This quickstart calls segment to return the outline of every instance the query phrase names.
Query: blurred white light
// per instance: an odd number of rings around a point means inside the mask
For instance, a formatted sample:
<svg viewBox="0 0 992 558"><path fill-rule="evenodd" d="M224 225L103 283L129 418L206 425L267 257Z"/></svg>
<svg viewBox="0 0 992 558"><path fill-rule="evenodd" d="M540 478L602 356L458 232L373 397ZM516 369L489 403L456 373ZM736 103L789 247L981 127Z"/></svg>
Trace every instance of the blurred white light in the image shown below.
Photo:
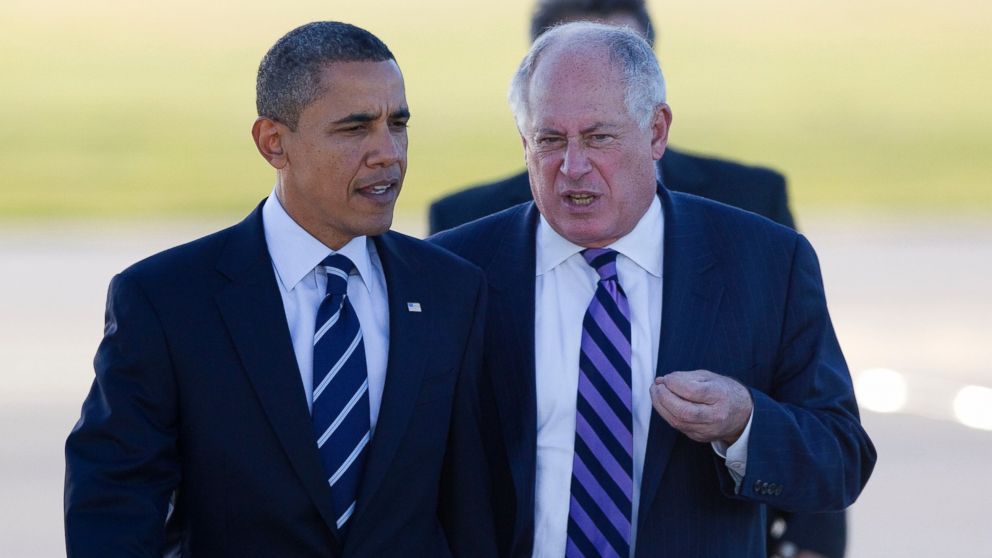
<svg viewBox="0 0 992 558"><path fill-rule="evenodd" d="M863 371L857 378L855 385L856 395L860 406L875 412L884 413L898 412L906 405L908 394L907 382L902 374L894 370L878 368Z"/></svg>
<svg viewBox="0 0 992 558"><path fill-rule="evenodd" d="M955 397L953 404L954 413L958 421L967 426L978 429L992 430L992 389L973 385L962 388Z"/></svg>

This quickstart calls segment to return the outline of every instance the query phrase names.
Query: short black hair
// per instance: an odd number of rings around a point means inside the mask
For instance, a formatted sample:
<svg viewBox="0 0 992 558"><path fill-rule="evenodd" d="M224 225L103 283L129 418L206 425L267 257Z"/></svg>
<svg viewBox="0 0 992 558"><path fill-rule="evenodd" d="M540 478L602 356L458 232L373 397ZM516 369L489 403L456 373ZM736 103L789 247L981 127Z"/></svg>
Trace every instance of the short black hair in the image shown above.
<svg viewBox="0 0 992 558"><path fill-rule="evenodd" d="M256 85L256 104L258 115L280 122L295 130L300 115L305 108L325 91L320 74L326 64L337 62L387 61L396 59L383 42L368 31L346 23L330 21L309 23L293 29L277 41L263 57L258 70Z"/></svg>
<svg viewBox="0 0 992 558"><path fill-rule="evenodd" d="M634 30L643 34L649 44L654 45L654 29L645 4L644 0L540 0L531 19L531 38L532 42L549 28L562 23L579 20L598 19L624 14L632 16L641 28Z"/></svg>

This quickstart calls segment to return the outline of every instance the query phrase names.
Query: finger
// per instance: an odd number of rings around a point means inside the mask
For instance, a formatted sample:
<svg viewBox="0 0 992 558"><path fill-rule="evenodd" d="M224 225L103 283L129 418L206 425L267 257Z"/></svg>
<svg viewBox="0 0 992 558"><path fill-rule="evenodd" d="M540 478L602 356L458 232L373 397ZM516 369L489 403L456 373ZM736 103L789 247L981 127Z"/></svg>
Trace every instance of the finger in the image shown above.
<svg viewBox="0 0 992 558"><path fill-rule="evenodd" d="M664 377L664 383L670 390L684 399L696 403L713 404L720 400L721 394L719 381L720 377L704 370L683 372L672 372Z"/></svg>
<svg viewBox="0 0 992 558"><path fill-rule="evenodd" d="M652 402L652 406L661 417L669 424L678 430L681 426L679 420L669 409L672 404L671 402L665 403L670 398L675 397L669 389L663 384L656 384L650 388Z"/></svg>
<svg viewBox="0 0 992 558"><path fill-rule="evenodd" d="M671 426L691 439L697 442L708 442L714 439L710 431L710 425L704 424L695 424L686 422L679 416L671 411L666 405L677 406L681 404L693 405L680 399L665 388L662 383L651 388L653 406L660 416Z"/></svg>
<svg viewBox="0 0 992 558"><path fill-rule="evenodd" d="M652 387L653 404L670 424L675 427L705 424L711 422L710 416L711 412L709 406L684 399L669 389L667 384L660 384Z"/></svg>

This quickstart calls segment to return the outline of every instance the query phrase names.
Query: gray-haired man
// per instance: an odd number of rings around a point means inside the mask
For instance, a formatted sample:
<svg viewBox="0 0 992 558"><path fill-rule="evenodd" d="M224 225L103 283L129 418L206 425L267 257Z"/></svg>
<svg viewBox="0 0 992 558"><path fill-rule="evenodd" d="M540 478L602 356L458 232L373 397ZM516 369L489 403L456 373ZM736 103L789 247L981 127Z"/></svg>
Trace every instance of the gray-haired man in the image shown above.
<svg viewBox="0 0 992 558"><path fill-rule="evenodd" d="M818 265L810 244L795 232L750 213L667 189L655 182L655 163L665 152L671 120L660 69L648 44L636 32L582 21L553 28L536 40L514 78L510 97L524 149L534 200L435 236L434 241L482 267L490 284L481 390L477 405L493 487L490 498L501 555L519 557L667 556L766 558L765 505L806 512L841 509L856 499L874 467L875 450L860 424L851 381L827 313ZM467 518L455 536L485 538L490 525Z"/></svg>

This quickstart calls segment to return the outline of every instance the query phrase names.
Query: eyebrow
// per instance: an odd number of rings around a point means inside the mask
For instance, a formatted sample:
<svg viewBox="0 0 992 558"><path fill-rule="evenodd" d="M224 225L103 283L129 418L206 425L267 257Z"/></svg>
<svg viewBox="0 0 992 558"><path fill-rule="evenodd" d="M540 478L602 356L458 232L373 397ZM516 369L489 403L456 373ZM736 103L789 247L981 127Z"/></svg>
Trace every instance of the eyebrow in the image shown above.
<svg viewBox="0 0 992 558"><path fill-rule="evenodd" d="M617 125L604 122L597 122L583 129L579 130L579 134L583 135L604 129L609 130L617 128ZM556 128L541 128L534 132L538 135L545 135L549 134L554 135L566 135Z"/></svg>
<svg viewBox="0 0 992 558"><path fill-rule="evenodd" d="M611 130L617 128L617 125L603 122L597 122L592 125L584 129L580 130L580 134L587 134L592 133L598 131L607 130Z"/></svg>
<svg viewBox="0 0 992 558"><path fill-rule="evenodd" d="M368 112L352 113L332 123L336 125L340 124L363 123L374 122L380 118L381 112L372 113ZM388 115L391 119L406 118L410 117L409 108L403 107Z"/></svg>
<svg viewBox="0 0 992 558"><path fill-rule="evenodd" d="M333 124L364 123L373 122L379 118L379 113L358 112L360 113L352 113L340 119L333 122Z"/></svg>

